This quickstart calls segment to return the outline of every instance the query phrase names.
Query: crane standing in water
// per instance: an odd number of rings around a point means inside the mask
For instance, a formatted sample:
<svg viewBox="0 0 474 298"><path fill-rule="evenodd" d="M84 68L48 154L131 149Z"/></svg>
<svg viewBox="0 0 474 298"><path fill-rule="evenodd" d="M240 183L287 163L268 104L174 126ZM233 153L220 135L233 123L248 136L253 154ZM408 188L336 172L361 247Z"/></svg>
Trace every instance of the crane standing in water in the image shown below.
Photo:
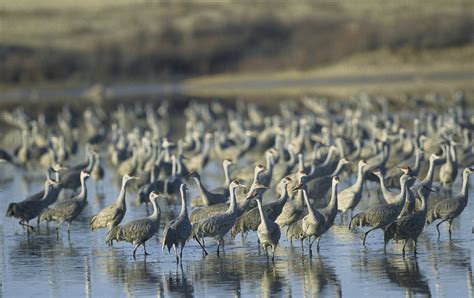
<svg viewBox="0 0 474 298"><path fill-rule="evenodd" d="M238 182L240 181L235 180L229 185L230 199L231 202L226 212L214 215L211 216L193 225L193 236L197 238L212 237L216 238L218 242L217 251L217 256L219 257L220 250L220 246L224 246L224 242L223 238L225 234L227 234L235 223L238 213L236 200L236 196L235 192L237 187L246 187Z"/></svg>
<svg viewBox="0 0 474 298"><path fill-rule="evenodd" d="M181 184L180 188L181 200L181 210L179 216L168 223L165 228L163 234L162 251L166 245L169 253L172 246L175 252L177 263L182 262L182 255L183 249L187 241L190 237L192 232L192 226L189 220L187 209L187 194L188 188L186 184ZM197 238L195 238L206 254L208 253L206 251ZM177 248L181 245L179 256L178 255Z"/></svg>
<svg viewBox="0 0 474 298"><path fill-rule="evenodd" d="M82 170L80 174L81 186L81 191L78 195L68 199L59 202L51 208L46 209L41 215L40 220L50 221L54 221L59 222L56 228L57 235L59 233L59 228L64 222L68 222L68 234L70 234L70 227L73 220L80 214L87 204L87 187L85 181L90 176L88 172Z"/></svg>
<svg viewBox="0 0 474 298"><path fill-rule="evenodd" d="M116 202L106 207L102 210L96 215L91 218L90 224L91 230L102 228L107 228L110 230L111 228L120 224L124 217L126 212L126 188L129 181L139 178L132 176L128 175L124 175L122 179L122 184L120 192L116 200Z"/></svg>
<svg viewBox="0 0 474 298"><path fill-rule="evenodd" d="M143 246L145 255L149 255L145 246L146 241L152 237L159 229L161 214L161 210L156 200L161 196L157 191L151 192L149 197L154 209L153 213L149 216L145 218L134 220L122 226L115 226L109 231L106 237L106 241L110 243L115 239L117 242L124 241L134 244L133 255L134 259L139 246Z"/></svg>

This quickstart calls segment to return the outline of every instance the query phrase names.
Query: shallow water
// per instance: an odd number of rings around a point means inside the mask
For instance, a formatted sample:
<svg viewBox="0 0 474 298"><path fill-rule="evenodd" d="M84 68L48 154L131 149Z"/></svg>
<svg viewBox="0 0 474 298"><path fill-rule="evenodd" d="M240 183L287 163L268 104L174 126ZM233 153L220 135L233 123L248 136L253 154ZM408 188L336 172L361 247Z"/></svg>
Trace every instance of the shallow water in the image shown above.
<svg viewBox="0 0 474 298"><path fill-rule="evenodd" d="M362 247L363 230L350 231L336 217L336 224L321 239L321 251L310 259L307 255L307 248L302 254L299 242L291 244L282 237L274 263L268 261L256 245L256 233L250 233L243 242L239 236L235 239L226 239L225 254L218 259L215 253L216 244L209 239L205 242L211 254L205 258L196 242L190 241L184 250L182 265L177 265L173 254L162 253L159 241L166 221L177 214L179 206L160 203L167 216L163 215L160 234L147 242L147 250L152 254L145 258L140 247L135 261L131 256L132 246L127 243L121 243L109 249L104 242L105 230L91 232L88 227L90 217L115 200L118 190L117 178L107 171L104 195L97 195L92 179L88 181L89 191L89 203L78 220L73 222L69 239L64 225L58 240L52 224L49 230L42 222L39 235L28 236L15 219L1 217L2 277L2 293L4 297L35 296L137 296L216 296L220 295L247 296L351 296L396 297L405 295L467 297L473 297L472 256L473 247L472 220L472 197L464 212L455 222L452 240L447 239L447 226L442 226L442 236L438 242L435 226L428 226L420 237L417 258L408 253L406 259L401 256L401 244L390 243L387 254L383 253L383 236L381 230L369 234L367 248ZM6 166L0 169L3 178L13 174L13 178L1 185L0 211L3 215L9 202L18 201L42 187L42 180L26 184L22 178L24 173ZM127 197L128 209L124 222L147 215L144 206L135 206L135 195L132 191ZM218 186L220 179L216 164L207 169L206 182L211 186ZM375 202L375 193L371 192L371 200L366 195L361 203L362 208ZM191 198L196 192L195 185L191 183ZM460 186L460 176L454 188L456 193Z"/></svg>

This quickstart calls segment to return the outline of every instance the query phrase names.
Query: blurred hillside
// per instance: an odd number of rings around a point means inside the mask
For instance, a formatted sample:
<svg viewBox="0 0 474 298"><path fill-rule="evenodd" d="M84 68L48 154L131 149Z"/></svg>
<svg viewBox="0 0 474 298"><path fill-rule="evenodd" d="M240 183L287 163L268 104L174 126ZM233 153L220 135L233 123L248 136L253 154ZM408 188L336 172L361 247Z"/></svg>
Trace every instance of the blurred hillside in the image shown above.
<svg viewBox="0 0 474 298"><path fill-rule="evenodd" d="M280 70L305 70L326 66L358 53L387 51L418 54L426 51L462 47L472 52L474 39L474 4L473 0L390 1L281 1L277 3L270 1L180 1L86 0L81 1L65 0L23 0L0 3L0 81L7 84L53 81L95 81L165 79L185 78L226 72L247 73Z"/></svg>

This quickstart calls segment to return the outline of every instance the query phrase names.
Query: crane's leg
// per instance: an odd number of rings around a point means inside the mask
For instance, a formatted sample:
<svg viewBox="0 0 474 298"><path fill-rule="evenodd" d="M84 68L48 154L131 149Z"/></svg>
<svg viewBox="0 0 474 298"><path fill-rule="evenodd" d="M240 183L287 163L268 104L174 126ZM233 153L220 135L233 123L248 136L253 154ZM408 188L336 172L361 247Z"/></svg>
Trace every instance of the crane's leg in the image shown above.
<svg viewBox="0 0 474 298"><path fill-rule="evenodd" d="M272 246L272 262L274 262L275 256L276 245Z"/></svg>
<svg viewBox="0 0 474 298"><path fill-rule="evenodd" d="M137 244L136 244L133 250L133 257L135 261L136 258L136 251L140 245L140 243L139 243Z"/></svg>
<svg viewBox="0 0 474 298"><path fill-rule="evenodd" d="M405 240L404 244L402 249L403 257L405 257L405 250L408 240L409 239Z"/></svg>
<svg viewBox="0 0 474 298"><path fill-rule="evenodd" d="M184 242L182 244L181 242L180 254L180 258L182 264L182 254L185 244L185 242Z"/></svg>
<svg viewBox="0 0 474 298"><path fill-rule="evenodd" d="M378 228L373 228L369 230L365 233L363 241L363 246L365 246L366 240L368 234Z"/></svg>
<svg viewBox="0 0 474 298"><path fill-rule="evenodd" d="M69 221L68 224L68 228L67 231L69 235L70 233L71 221Z"/></svg>
<svg viewBox="0 0 474 298"><path fill-rule="evenodd" d="M220 249L219 251L220 247L221 241L219 238L218 242L217 251L217 256L219 259L220 255Z"/></svg>
<svg viewBox="0 0 474 298"><path fill-rule="evenodd" d="M304 238L300 238L300 243L302 252L304 253Z"/></svg>
<svg viewBox="0 0 474 298"><path fill-rule="evenodd" d="M320 243L321 237L322 235L317 238L318 239L317 244L317 251L319 254L320 248Z"/></svg>
<svg viewBox="0 0 474 298"><path fill-rule="evenodd" d="M37 219L37 227L39 231L40 221L40 216L38 216Z"/></svg>
<svg viewBox="0 0 474 298"><path fill-rule="evenodd" d="M314 242L315 240L316 242L316 237L312 240L311 241L311 237L308 238L309 246L309 256L312 257L312 246Z"/></svg>
<svg viewBox="0 0 474 298"><path fill-rule="evenodd" d="M206 256L208 255L208 253L205 248L201 243L197 237L195 235L194 238L198 243L203 250Z"/></svg>
<svg viewBox="0 0 474 298"><path fill-rule="evenodd" d="M414 244L414 256L418 255L417 254L417 238L416 238L413 240Z"/></svg>
<svg viewBox="0 0 474 298"><path fill-rule="evenodd" d="M452 220L450 220L448 221L449 225L449 231L448 229L449 233L449 239L451 239L452 233Z"/></svg>
<svg viewBox="0 0 474 298"><path fill-rule="evenodd" d="M144 252L145 256L150 255L146 250L145 243L144 241L142 244L142 245L144 249Z"/></svg>
<svg viewBox="0 0 474 298"><path fill-rule="evenodd" d="M60 227L64 222L65 221L61 221L57 226L56 229L56 233L58 237L59 235L59 231Z"/></svg>
<svg viewBox="0 0 474 298"><path fill-rule="evenodd" d="M176 244L173 245L173 246L176 258L177 263L179 263L179 256L178 256Z"/></svg>
<svg viewBox="0 0 474 298"><path fill-rule="evenodd" d="M443 220L437 224L436 225L437 230L438 234L438 241L440 238L440 232L439 227L442 223L446 221L447 220Z"/></svg>
<svg viewBox="0 0 474 298"><path fill-rule="evenodd" d="M24 227L26 227L28 235L30 232L30 230L34 232L35 232L35 231L34 227L30 225L27 223L26 223L22 220L20 220L19 223L21 225Z"/></svg>
<svg viewBox="0 0 474 298"><path fill-rule="evenodd" d="M267 246L263 246L267 261L268 262L269 257L268 253L268 249Z"/></svg>

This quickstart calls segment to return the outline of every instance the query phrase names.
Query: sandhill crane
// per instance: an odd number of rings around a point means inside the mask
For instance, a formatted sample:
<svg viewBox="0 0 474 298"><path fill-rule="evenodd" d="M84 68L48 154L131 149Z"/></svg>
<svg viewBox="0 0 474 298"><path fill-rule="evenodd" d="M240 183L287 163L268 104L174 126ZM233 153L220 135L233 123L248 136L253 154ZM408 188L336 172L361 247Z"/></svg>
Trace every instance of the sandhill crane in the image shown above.
<svg viewBox="0 0 474 298"><path fill-rule="evenodd" d="M95 161L91 171L91 176L94 181L95 181L96 185L96 189L102 189L103 191L103 186L102 184L104 177L105 174L100 155L96 152L92 152L95 158Z"/></svg>
<svg viewBox="0 0 474 298"><path fill-rule="evenodd" d="M116 200L116 202L108 206L103 209L96 215L91 218L90 225L91 230L102 228L107 228L110 230L111 228L120 224L124 217L126 212L126 191L127 183L130 181L138 178L133 176L127 175L122 176L122 184L120 192Z"/></svg>
<svg viewBox="0 0 474 298"><path fill-rule="evenodd" d="M34 233L35 229L30 224L29 226L29 221L34 218L39 216L43 210L49 206L57 197L57 194L54 199L51 194L53 185L57 183L48 179L45 183L44 187L44 191L39 192L38 195L42 195L39 198L30 196L21 202L15 203L10 203L7 209L6 216L9 217L14 217L20 219L19 224L27 228L28 234L31 229Z"/></svg>
<svg viewBox="0 0 474 298"><path fill-rule="evenodd" d="M461 214L467 205L468 201L468 192L469 176L474 172L474 168L465 168L463 172L463 181L460 193L456 197L448 199L443 200L431 208L430 209L427 220L429 225L433 222L438 219L442 219L436 226L438 234L438 239L440 236L439 226L444 222L448 221L449 225L449 237L451 238L452 221Z"/></svg>
<svg viewBox="0 0 474 298"><path fill-rule="evenodd" d="M134 259L139 246L143 246L145 255L149 255L145 246L146 241L152 237L159 229L161 215L161 211L157 201L158 197L162 197L159 193L154 191L155 192L150 193L150 201L153 206L153 213L149 216L145 218L134 220L122 226L115 226L109 231L106 237L107 243L111 243L115 239L117 242L124 241L134 244L133 255Z"/></svg>
<svg viewBox="0 0 474 298"><path fill-rule="evenodd" d="M293 200L287 202L283 207L281 214L277 218L275 222L282 228L286 226L289 226L300 218L303 212L304 204L304 199L300 193L298 193L293 196ZM298 185L304 184L306 182L307 176L304 171L299 171L297 177Z"/></svg>
<svg viewBox="0 0 474 298"><path fill-rule="evenodd" d="M205 207L200 207L193 209L190 215L190 220L191 224L197 223L211 216L218 214L221 214L227 211L231 203L223 203ZM238 198L242 196L236 194L237 206L237 217L241 216L248 208L252 200L257 197L261 195L269 188L261 184L257 183L252 185L247 193L243 194L243 198Z"/></svg>
<svg viewBox="0 0 474 298"><path fill-rule="evenodd" d="M308 212L309 213L302 218L301 225L302 231L305 238L308 238L309 246L309 255L312 256L312 245L316 239L317 239L321 236L324 229L325 219L324 215L319 211L317 209L313 208L308 198L307 193L305 188L301 188ZM314 237L313 241L310 237Z"/></svg>
<svg viewBox="0 0 474 298"><path fill-rule="evenodd" d="M360 160L358 164L358 170L357 179L355 183L351 186L341 191L338 196L338 211L343 214L349 210L351 211L351 218L352 216L353 209L357 206L360 201L362 197L362 193L364 178L364 169L367 163L363 160Z"/></svg>
<svg viewBox="0 0 474 298"><path fill-rule="evenodd" d="M210 206L215 204L224 203L228 200L229 197L224 190L219 193L214 193L207 190L207 189L202 183L200 175L196 172L192 172L188 175L195 180L197 185L200 192L200 197L205 206Z"/></svg>
<svg viewBox="0 0 474 298"><path fill-rule="evenodd" d="M215 238L218 242L217 251L217 255L219 258L220 246L224 246L224 242L223 238L225 234L227 234L235 223L237 216L237 210L235 192L237 187L246 187L242 185L237 181L233 181L229 186L230 198L231 201L229 207L226 212L219 214L214 215L207 218L193 225L193 232L194 236L198 238L211 237Z"/></svg>
<svg viewBox="0 0 474 298"><path fill-rule="evenodd" d="M231 194L228 193L229 189L229 186L231 182L231 166L234 165L233 161L229 159L224 159L222 163L223 168L224 172L224 186L215 188L211 190L211 192L216 193L225 193L227 197Z"/></svg>
<svg viewBox="0 0 474 298"><path fill-rule="evenodd" d="M91 153L89 153L88 165L84 168L80 168L80 169L73 168L69 170L60 175L60 181L58 181L62 184L63 188L68 189L75 190L82 186L81 179L81 172L84 171L88 173L90 173L92 169L95 162L95 156Z"/></svg>
<svg viewBox="0 0 474 298"><path fill-rule="evenodd" d="M179 216L166 224L163 234L162 245L162 251L166 245L169 253L172 246L175 252L177 263L179 263L180 257L182 261L182 252L186 242L189 238L191 234L192 230L192 226L189 220L187 211L187 207L186 192L188 189L186 184L182 184L180 187L181 201L181 210ZM177 249L181 244L181 249L179 255L178 254Z"/></svg>
<svg viewBox="0 0 474 298"><path fill-rule="evenodd" d="M414 185L413 188L413 192L418 199L418 190L421 189L426 200L428 200L429 196L432 191L432 187L434 176L434 174L436 163L441 157L441 156L435 154L431 154L429 160L429 168L425 178L418 184Z"/></svg>
<svg viewBox="0 0 474 298"><path fill-rule="evenodd" d="M317 201L324 198L332 186L332 181L334 176L338 176L345 165L350 164L345 158L341 158L338 162L336 168L333 172L328 175L320 177L310 181L307 183L308 187L308 196L312 198Z"/></svg>
<svg viewBox="0 0 474 298"><path fill-rule="evenodd" d="M445 154L445 163L440 167L439 176L440 182L442 186L446 189L450 191L451 187L454 182L456 178L458 169L457 160L457 155L454 142L450 141L449 143L443 146L443 150Z"/></svg>
<svg viewBox="0 0 474 298"><path fill-rule="evenodd" d="M59 234L59 228L64 222L68 222L68 234L70 234L70 227L72 222L82 211L87 204L87 187L85 181L90 175L85 171L81 171L80 175L81 185L81 191L78 195L68 199L59 202L51 208L46 209L41 215L40 220L48 221L54 221L58 222L56 229L57 234Z"/></svg>
<svg viewBox="0 0 474 298"><path fill-rule="evenodd" d="M318 210L313 208L316 214L320 214L324 217L318 227L318 234L314 235L315 239L313 241L317 239L317 250L319 253L321 236L330 229L333 224L338 211L338 199L337 186L340 182L339 177L335 175L332 179L332 183L331 198L327 206L322 209ZM304 217L290 225L287 231L287 238L291 239L295 237L300 239L302 246L303 244L303 240L307 237L309 242L311 237L306 232L305 234L303 223L304 218L309 215L309 208L308 210L308 214ZM302 189L306 190L306 186L301 184L294 189ZM312 254L312 242L310 242L310 257ZM304 193L305 201L307 198L307 193Z"/></svg>
<svg viewBox="0 0 474 298"><path fill-rule="evenodd" d="M407 174L403 174L400 179L401 191L394 202L387 204L378 205L367 209L355 215L351 220L349 227L351 230L354 226L358 226L362 227L367 226L373 227L366 232L364 236L363 245L365 246L366 239L368 234L373 231L377 229L383 229L395 220L396 220L402 210L405 203L407 187L406 185L408 180L413 179Z"/></svg>
<svg viewBox="0 0 474 298"><path fill-rule="evenodd" d="M280 188L280 195L279 199L271 203L261 206L267 218L272 221L275 221L277 217L282 213L283 207L286 203L288 199L289 195L289 187L292 179L288 177L284 177L279 184ZM250 230L255 231L257 230L261 222L261 218L258 208L254 208L241 215L237 220L231 231L231 236L235 237L239 232L242 233L242 239L246 232Z"/></svg>
<svg viewBox="0 0 474 298"><path fill-rule="evenodd" d="M268 260L268 252L267 250L270 246L272 250L272 261L274 261L276 247L277 247L281 234L280 227L272 220L268 218L264 212L262 207L261 198L256 199L260 216L260 223L257 229L257 233L260 244L264 250Z"/></svg>
<svg viewBox="0 0 474 298"><path fill-rule="evenodd" d="M417 240L423 229L425 225L427 212L427 202L425 198L424 193L421 189L418 189L418 195L421 200L421 204L420 209L415 212L400 218L399 218L385 228L384 237L384 249L385 251L387 243L392 239L399 240L405 240L402 251L403 251L403 256L405 256L405 248L408 240L412 240L414 244L414 254L416 255Z"/></svg>

